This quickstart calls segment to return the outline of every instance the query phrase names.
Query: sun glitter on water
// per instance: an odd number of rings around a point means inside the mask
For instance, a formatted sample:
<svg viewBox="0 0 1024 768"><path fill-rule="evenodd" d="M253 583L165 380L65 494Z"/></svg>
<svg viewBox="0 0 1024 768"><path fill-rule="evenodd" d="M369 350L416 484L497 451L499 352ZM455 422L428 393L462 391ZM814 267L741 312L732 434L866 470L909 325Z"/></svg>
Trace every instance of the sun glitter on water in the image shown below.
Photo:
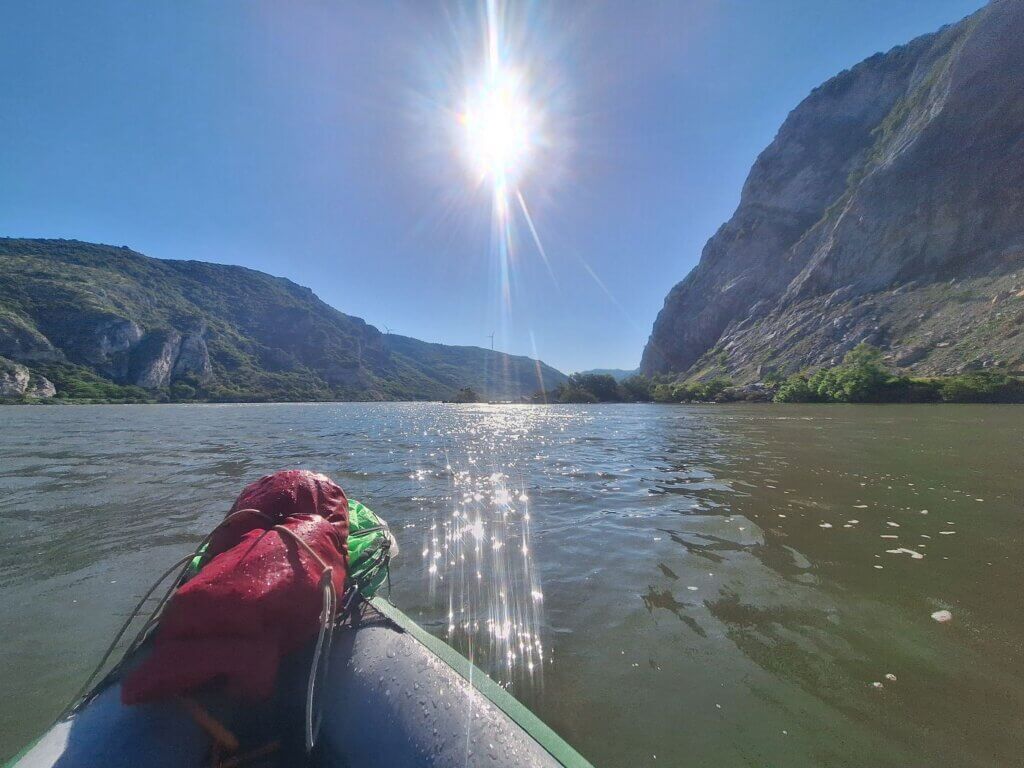
<svg viewBox="0 0 1024 768"><path fill-rule="evenodd" d="M494 470L490 475L449 468L454 502L451 513L434 519L425 535L422 554L432 599L447 599L446 639L461 644L472 661L485 665L502 685L511 685L516 679L540 686L546 654L541 637L543 592L533 564L529 501L524 489L515 489L506 473Z"/></svg>

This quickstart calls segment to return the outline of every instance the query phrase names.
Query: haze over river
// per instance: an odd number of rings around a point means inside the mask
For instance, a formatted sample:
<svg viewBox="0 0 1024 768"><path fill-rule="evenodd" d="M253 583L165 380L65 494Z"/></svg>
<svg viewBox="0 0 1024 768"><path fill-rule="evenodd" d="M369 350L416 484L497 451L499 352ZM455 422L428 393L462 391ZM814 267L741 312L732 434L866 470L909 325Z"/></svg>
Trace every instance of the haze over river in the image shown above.
<svg viewBox="0 0 1024 768"><path fill-rule="evenodd" d="M393 565L392 599L433 633L452 639L598 766L1018 766L1024 751L1024 451L1024 408L1011 406L462 406L435 404L285 404L281 405L0 407L0 757L9 756L48 725L80 683L139 596L163 569L197 545L245 484L277 468L300 467L323 471L390 522L403 551Z"/></svg>

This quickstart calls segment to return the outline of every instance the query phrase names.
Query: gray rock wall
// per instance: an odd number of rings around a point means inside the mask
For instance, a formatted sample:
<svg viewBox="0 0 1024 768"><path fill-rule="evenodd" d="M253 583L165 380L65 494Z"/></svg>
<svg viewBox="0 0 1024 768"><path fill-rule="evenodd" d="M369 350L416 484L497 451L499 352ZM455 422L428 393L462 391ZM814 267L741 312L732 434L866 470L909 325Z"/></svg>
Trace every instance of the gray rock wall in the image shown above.
<svg viewBox="0 0 1024 768"><path fill-rule="evenodd" d="M938 327L955 326L964 302L950 303L930 287L950 280L998 282L1024 268L1024 68L1024 2L998 0L964 21L865 61L819 87L793 111L750 171L736 213L705 246L699 265L669 293L643 355L644 373L681 372L699 376L708 367L709 353L725 358L725 371L751 381L764 364L784 371L831 362L860 339L891 349L908 368L927 365L927 353L903 354L913 329L902 308L912 304ZM999 341L1011 328L973 335L982 348L999 346L1006 365L1024 365L1024 334L1009 346ZM987 301L990 286L978 284L979 300ZM955 368L964 360L949 358L942 365Z"/></svg>

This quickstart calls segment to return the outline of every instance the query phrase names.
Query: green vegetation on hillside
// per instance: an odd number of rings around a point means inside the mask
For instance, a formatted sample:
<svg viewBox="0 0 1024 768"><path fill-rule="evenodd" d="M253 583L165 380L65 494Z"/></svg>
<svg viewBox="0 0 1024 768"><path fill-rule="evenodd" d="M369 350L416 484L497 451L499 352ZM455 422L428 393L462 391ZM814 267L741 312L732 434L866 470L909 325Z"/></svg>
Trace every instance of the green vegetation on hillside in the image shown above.
<svg viewBox="0 0 1024 768"><path fill-rule="evenodd" d="M470 387L484 398L516 399L566 380L562 373L535 360L476 347L431 344L407 337L382 334L379 330L322 302L309 288L252 269L200 262L152 259L128 249L66 240L0 239L0 354L55 382L59 399L69 402L408 400L453 400L461 388Z"/></svg>
<svg viewBox="0 0 1024 768"><path fill-rule="evenodd" d="M894 374L883 364L881 350L866 344L861 344L846 355L842 364L828 368L823 368L810 375L798 374L790 377L779 388L775 396L775 402L903 403L926 402L972 402L1007 403L1024 402L1024 380L997 371L983 370L945 377L913 378Z"/></svg>
<svg viewBox="0 0 1024 768"><path fill-rule="evenodd" d="M154 402L155 395L140 387L118 385L98 375L87 367L68 363L40 364L32 367L55 384L57 391L56 400L66 402L137 403Z"/></svg>

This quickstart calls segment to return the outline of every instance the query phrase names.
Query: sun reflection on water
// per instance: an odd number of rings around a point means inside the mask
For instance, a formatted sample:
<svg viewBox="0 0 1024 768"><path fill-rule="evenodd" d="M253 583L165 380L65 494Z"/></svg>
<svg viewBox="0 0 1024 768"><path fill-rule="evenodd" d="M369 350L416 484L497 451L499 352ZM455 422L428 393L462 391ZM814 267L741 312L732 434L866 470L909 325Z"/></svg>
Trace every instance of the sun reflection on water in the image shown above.
<svg viewBox="0 0 1024 768"><path fill-rule="evenodd" d="M447 605L446 640L466 650L467 655L507 686L521 680L535 686L541 684L545 652L542 636L543 589L533 562L530 499L523 481L518 480L514 462L501 462L499 444L515 442L530 419L509 423L507 410L497 422L480 428L495 435L487 460L469 450L462 461L453 457L450 447L446 469L451 491L447 506L434 515L424 536L422 556L430 600L435 605ZM524 415L534 409L525 408L520 413Z"/></svg>

